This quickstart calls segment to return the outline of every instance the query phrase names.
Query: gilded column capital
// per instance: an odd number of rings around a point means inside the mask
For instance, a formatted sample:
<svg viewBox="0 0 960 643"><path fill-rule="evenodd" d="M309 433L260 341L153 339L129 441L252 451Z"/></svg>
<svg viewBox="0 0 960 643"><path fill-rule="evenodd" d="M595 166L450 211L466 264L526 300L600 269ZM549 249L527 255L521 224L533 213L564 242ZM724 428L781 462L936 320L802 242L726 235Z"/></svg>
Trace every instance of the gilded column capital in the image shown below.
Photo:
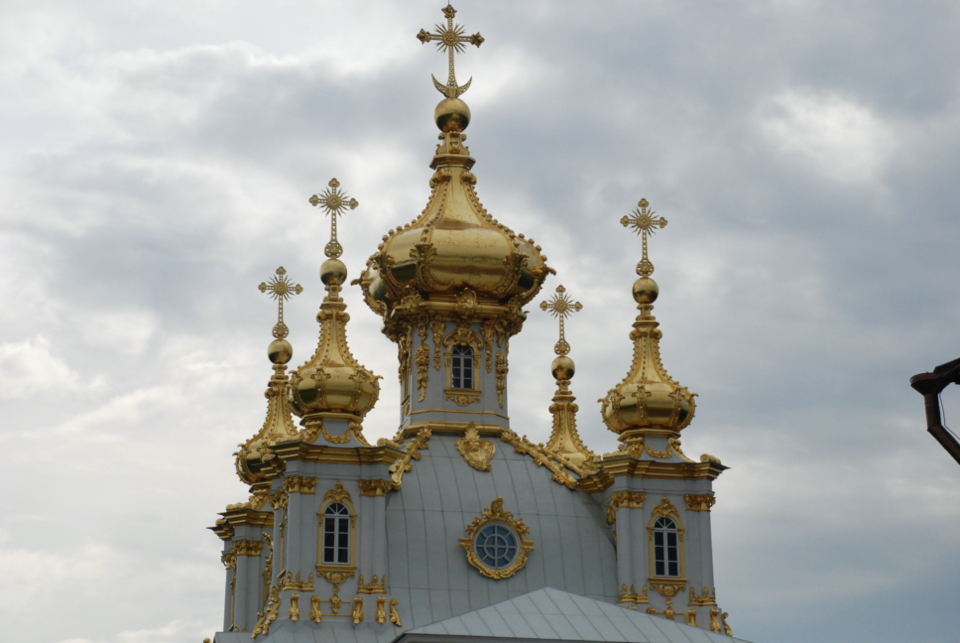
<svg viewBox="0 0 960 643"><path fill-rule="evenodd" d="M712 506L715 504L716 500L715 496L711 494L686 494L685 497L686 509L690 511L705 511L709 512Z"/></svg>
<svg viewBox="0 0 960 643"><path fill-rule="evenodd" d="M363 497L370 497L385 496L387 491L393 488L390 481L384 480L359 480L360 494Z"/></svg>
<svg viewBox="0 0 960 643"><path fill-rule="evenodd" d="M317 483L317 478L306 477L297 475L289 477L283 479L283 489L289 493L314 494Z"/></svg>
<svg viewBox="0 0 960 643"><path fill-rule="evenodd" d="M264 544L262 541L244 540L239 540L237 541L233 541L232 548L232 552L237 556L248 556L255 557L260 556Z"/></svg>
<svg viewBox="0 0 960 643"><path fill-rule="evenodd" d="M635 508L642 509L646 494L642 492L625 490L612 493L610 500L607 503L607 524L613 524L616 520L616 513L621 508Z"/></svg>

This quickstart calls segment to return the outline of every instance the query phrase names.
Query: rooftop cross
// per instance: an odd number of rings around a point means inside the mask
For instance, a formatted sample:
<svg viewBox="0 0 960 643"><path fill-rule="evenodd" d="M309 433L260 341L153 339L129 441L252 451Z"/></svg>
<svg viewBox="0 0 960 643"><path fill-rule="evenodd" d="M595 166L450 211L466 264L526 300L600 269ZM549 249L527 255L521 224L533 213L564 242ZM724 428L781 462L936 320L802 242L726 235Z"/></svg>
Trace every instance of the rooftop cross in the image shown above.
<svg viewBox="0 0 960 643"><path fill-rule="evenodd" d="M632 227L642 238L642 259L638 264L636 270L641 277L648 277L654 273L654 265L649 261L647 245L648 234L653 235L657 226L664 229L668 222L665 218L653 219L655 212L648 209L649 204L646 199L641 199L638 204L638 208L629 216L624 216L620 222L624 227Z"/></svg>
<svg viewBox="0 0 960 643"><path fill-rule="evenodd" d="M441 24L434 25L438 33L430 33L422 29L416 36L424 44L431 41L437 41L437 47L441 50L446 49L449 57L448 81L446 86L442 85L432 76L436 89L449 98L457 98L467 90L472 82L472 78L462 87L458 86L455 76L454 67L455 53L463 53L465 49L464 44L469 43L478 47L484 42L484 38L478 33L468 36L463 36L464 28L460 25L454 25L453 20L456 10L449 4L442 10L447 19L446 28Z"/></svg>
<svg viewBox="0 0 960 643"><path fill-rule="evenodd" d="M346 208L355 209L358 205L357 200L349 197L340 191L338 179L332 178L327 187L322 193L313 195L309 201L312 205L321 207L331 218L331 239L324 249L325 255L330 258L338 258L342 253L342 247L337 240L337 217L342 215Z"/></svg>
<svg viewBox="0 0 960 643"><path fill-rule="evenodd" d="M582 309L582 304L571 300L567 295L564 287L560 285L551 299L541 302L540 308L545 311L550 311L553 316L559 318L560 338L554 348L557 355L565 355L569 353L570 347L568 343L565 339L565 333L564 322L565 318Z"/></svg>
<svg viewBox="0 0 960 643"><path fill-rule="evenodd" d="M286 271L283 267L279 267L276 271L276 276L273 276L269 282L264 282L259 285L259 290L265 293L269 291L271 297L278 301L278 323L274 326L273 333L274 337L278 339L283 339L288 335L289 331L283 320L283 307L284 301L293 296L300 293L304 290L301 285L292 283L286 275Z"/></svg>

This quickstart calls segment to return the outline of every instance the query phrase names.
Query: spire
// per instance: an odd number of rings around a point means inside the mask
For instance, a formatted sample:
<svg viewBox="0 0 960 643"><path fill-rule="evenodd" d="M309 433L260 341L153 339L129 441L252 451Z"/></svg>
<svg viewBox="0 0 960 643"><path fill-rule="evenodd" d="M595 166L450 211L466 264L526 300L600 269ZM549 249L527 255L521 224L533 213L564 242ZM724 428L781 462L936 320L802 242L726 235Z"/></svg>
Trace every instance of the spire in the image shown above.
<svg viewBox="0 0 960 643"><path fill-rule="evenodd" d="M336 238L336 218L342 215L347 208L355 209L359 203L341 192L338 180L332 179L327 190L311 197L310 203L321 208L331 217L331 239L324 248L328 258L322 265L319 275L327 293L316 317L321 326L319 343L315 353L305 364L298 368L291 378L293 412L302 418L306 440L313 442L322 432L329 441L340 444L350 441L348 432L353 434L361 444L365 444L359 429L362 419L374 406L379 396L379 378L357 362L350 351L346 339L346 325L349 320L344 301L340 296L341 287L347 276L346 266L338 259L343 250ZM329 438L323 422L346 422L346 429L342 435Z"/></svg>
<svg viewBox="0 0 960 643"><path fill-rule="evenodd" d="M544 449L571 463L576 468L585 471L593 471L594 454L582 443L576 428L576 414L579 406L574 403L575 398L569 390L570 382L575 372L575 362L567 356L571 348L565 337L564 322L566 318L582 309L582 304L571 300L567 295L564 287L560 285L551 299L540 303L541 310L548 311L559 320L559 340L553 349L557 355L551 366L551 371L557 382L558 387L549 410L553 416L553 426L551 436Z"/></svg>
<svg viewBox="0 0 960 643"><path fill-rule="evenodd" d="M668 221L662 217L656 220L647 200L642 198L635 211L621 219L621 225L632 229L642 237L643 255L636 269L640 278L633 284L633 296L640 312L635 321L630 337L634 344L633 360L627 376L602 399L601 413L607 426L618 435L625 448L636 442L642 444L643 436L677 437L680 431L690 423L695 413L695 395L669 377L661 362L659 344L662 333L658 328L659 324L653 314L653 303L658 297L659 287L650 276L655 270L647 251L648 237L653 235L657 227L664 228Z"/></svg>
<svg viewBox="0 0 960 643"><path fill-rule="evenodd" d="M421 29L416 37L424 44L433 41L437 42L437 50L446 50L448 54L448 80L446 86L442 85L432 76L435 87L448 98L456 99L467 90L472 82L472 76L463 87L458 86L455 76L455 53L464 53L466 43L472 44L478 47L484 42L484 38L478 33L471 36L463 36L464 28L460 25L454 25L453 21L456 11L449 3L442 11L447 19L447 25L436 24L435 27L438 33L434 34Z"/></svg>
<svg viewBox="0 0 960 643"><path fill-rule="evenodd" d="M278 321L273 330L274 341L268 347L268 357L273 364L274 373L265 392L268 402L267 416L261 429L245 443L241 444L235 460L238 475L244 483L253 484L267 480L266 476L258 472L263 458L267 453L266 446L297 439L298 433L291 417L291 410L288 403L288 378L286 374L287 364L292 357L292 347L286 339L289 331L283 320L283 305L287 299L302 292L303 287L288 280L284 267L279 267L270 281L261 283L258 290L270 295L278 304Z"/></svg>

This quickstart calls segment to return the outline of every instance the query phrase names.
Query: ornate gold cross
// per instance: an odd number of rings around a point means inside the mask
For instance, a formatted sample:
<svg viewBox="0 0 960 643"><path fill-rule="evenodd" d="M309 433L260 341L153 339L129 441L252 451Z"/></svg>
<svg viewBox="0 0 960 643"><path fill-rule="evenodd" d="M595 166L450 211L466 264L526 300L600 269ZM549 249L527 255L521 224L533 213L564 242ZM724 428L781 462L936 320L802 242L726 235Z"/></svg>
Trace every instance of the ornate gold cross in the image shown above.
<svg viewBox="0 0 960 643"><path fill-rule="evenodd" d="M551 299L541 302L540 308L545 311L549 310L553 316L559 318L560 338L554 348L557 355L564 355L568 354L570 350L570 346L565 339L565 333L564 322L565 318L582 309L582 304L571 300L567 295L564 287L560 285Z"/></svg>
<svg viewBox="0 0 960 643"><path fill-rule="evenodd" d="M655 212L648 209L649 204L646 199L641 199L638 203L638 208L629 216L624 216L620 222L624 227L632 227L636 233L642 236L642 259L638 264L636 270L639 276L648 277L654 272L654 267L648 258L648 250L647 246L648 234L653 235L657 226L664 228L669 223L665 218L653 219Z"/></svg>
<svg viewBox="0 0 960 643"><path fill-rule="evenodd" d="M484 38L478 33L468 36L463 35L464 27L460 25L454 25L453 20L456 10L449 4L442 10L447 19L446 28L441 24L436 24L435 27L438 33L434 34L421 29L416 37L424 44L431 41L437 41L438 50L447 50L449 59L448 68L448 80L446 86L442 85L432 76L435 87L443 94L449 98L456 98L465 92L469 87L472 81L472 77L464 86L458 87L454 70L455 53L463 53L465 49L464 44L469 43L478 47L484 42Z"/></svg>
<svg viewBox="0 0 960 643"><path fill-rule="evenodd" d="M278 339L284 339L289 333L289 329L285 324L283 318L283 307L284 301L293 296L301 293L303 289L301 285L292 283L286 275L286 271L283 267L279 267L276 271L276 275L272 277L269 282L264 282L259 285L259 290L265 293L269 291L270 296L278 301L278 322L273 329L273 336Z"/></svg>
<svg viewBox="0 0 960 643"><path fill-rule="evenodd" d="M339 188L340 184L334 177L328 184L328 188L318 195L313 195L309 201L312 205L321 207L331 218L331 239L324 249L325 255L330 258L336 258L342 255L342 247L337 240L337 217L342 215L347 207L354 210L358 205L357 200L346 196Z"/></svg>

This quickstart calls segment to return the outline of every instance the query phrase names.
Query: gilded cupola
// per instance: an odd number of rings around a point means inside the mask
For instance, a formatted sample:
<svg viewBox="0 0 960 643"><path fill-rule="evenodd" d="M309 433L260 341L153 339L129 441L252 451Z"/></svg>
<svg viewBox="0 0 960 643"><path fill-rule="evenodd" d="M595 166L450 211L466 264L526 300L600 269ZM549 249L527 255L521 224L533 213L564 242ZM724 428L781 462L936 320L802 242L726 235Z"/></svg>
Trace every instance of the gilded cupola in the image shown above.
<svg viewBox="0 0 960 643"><path fill-rule="evenodd" d="M432 316L456 313L458 295L476 299L475 317L508 319L511 332L516 332L524 317L519 308L535 297L550 269L545 264L546 258L535 242L501 224L486 211L475 191L476 177L471 171L475 161L470 155L464 132L471 119L469 107L458 97L471 85L458 86L454 74L454 52L463 52L466 44L480 45L484 40L479 34L463 35L463 28L453 23L454 9L449 5L443 10L448 25L437 25L437 33L419 32L418 37L423 43L434 42L449 55L448 83L442 86L434 77L434 84L445 97L435 109L435 121L440 131L438 145L430 166L435 171L429 181L431 191L425 210L410 223L389 231L368 261L367 269L360 280L368 305L386 320L388 333L396 320L419 317L425 312Z"/></svg>
<svg viewBox="0 0 960 643"><path fill-rule="evenodd" d="M601 411L604 421L611 430L619 435L619 440L628 446L646 436L676 438L681 430L689 424L695 413L695 395L672 379L665 370L660 358L659 341L663 334L653 313L653 303L658 297L659 287L651 277L654 270L647 253L648 236L667 225L667 219L654 217L647 201L643 198L632 215L623 217L621 223L637 232L642 238L643 256L637 267L638 278L633 286L633 296L640 312L635 321L629 337L634 343L632 364L626 377L601 400Z"/></svg>
<svg viewBox="0 0 960 643"><path fill-rule="evenodd" d="M309 436L319 431L324 420L348 422L353 431L358 431L361 420L374 406L379 396L379 378L359 363L349 350L346 337L346 325L350 318L340 292L347 275L347 268L339 259L342 249L336 238L336 220L347 208L356 209L357 201L348 197L341 191L337 179L332 179L324 192L311 198L311 203L322 208L331 218L331 240L325 247L326 260L321 266L320 277L327 292L316 319L320 324L320 336L318 346L313 356L295 371L291 378L292 410L301 418Z"/></svg>
<svg viewBox="0 0 960 643"><path fill-rule="evenodd" d="M292 357L292 347L286 339L289 332L283 318L283 303L291 297L302 292L302 287L290 281L283 267L279 267L270 281L261 283L259 289L270 296L278 302L278 321L273 330L274 339L268 347L268 358L273 363L274 375L270 380L265 395L268 401L266 419L260 430L246 442L239 446L235 462L238 475L243 482L251 485L268 480L260 471L264 458L268 453L268 447L283 442L298 439L298 431L293 422L288 398L289 390L289 379L286 374L287 364Z"/></svg>

